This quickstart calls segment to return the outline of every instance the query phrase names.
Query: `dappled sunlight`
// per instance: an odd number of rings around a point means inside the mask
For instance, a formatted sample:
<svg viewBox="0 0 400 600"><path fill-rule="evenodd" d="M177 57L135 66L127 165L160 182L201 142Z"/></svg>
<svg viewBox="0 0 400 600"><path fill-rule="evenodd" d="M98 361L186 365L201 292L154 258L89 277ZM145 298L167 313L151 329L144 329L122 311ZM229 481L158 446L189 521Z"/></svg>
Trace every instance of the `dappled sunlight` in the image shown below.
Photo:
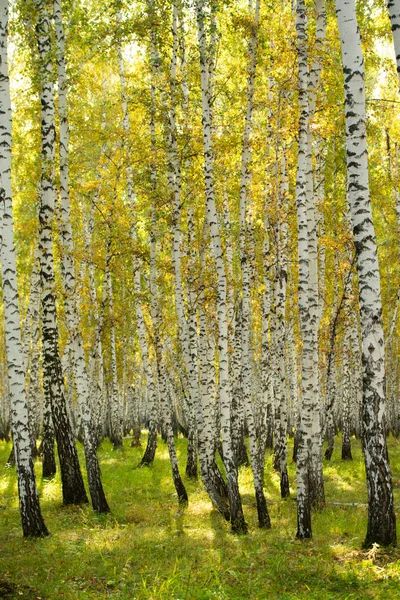
<svg viewBox="0 0 400 600"><path fill-rule="evenodd" d="M292 499L280 500L279 477L267 460L265 491L272 525L270 530L259 530L251 469L240 469L240 486L245 517L249 527L249 535L237 536L232 534L230 525L214 508L201 482L184 479L189 495L188 507L179 507L172 481L168 456L160 445L152 468L133 469L134 459L142 452L126 447L119 457L106 449L99 453L105 488L112 512L106 515L96 515L90 506L62 506L60 473L50 480L38 479L43 511L52 536L44 540L26 541L22 539L17 501L15 471L5 471L0 480L0 543L9 549L9 555L0 556L1 570L11 573L23 573L24 581L41 591L36 595L56 600L97 600L103 596L117 599L164 600L183 598L259 599L282 598L309 598L309 589L321 589L321 600L345 597L368 598L370 590L379 598L378 584L388 598L395 598L393 590L399 587L399 553L395 551L370 557L360 549L366 527L367 511L365 507L329 505L330 500L364 500L365 480L357 476L363 472L363 464L332 462L326 469L327 508L313 516L313 540L305 542L296 541L296 502ZM392 444L393 457L399 456L400 445L397 441ZM178 448L183 459L186 441L177 440ZM207 590L206 595L191 595L187 590ZM5 501L11 488L13 492L12 506ZM290 478L294 482L295 466L289 465ZM19 556L19 567L15 563L13 556ZM78 449L83 463L82 449Z"/></svg>

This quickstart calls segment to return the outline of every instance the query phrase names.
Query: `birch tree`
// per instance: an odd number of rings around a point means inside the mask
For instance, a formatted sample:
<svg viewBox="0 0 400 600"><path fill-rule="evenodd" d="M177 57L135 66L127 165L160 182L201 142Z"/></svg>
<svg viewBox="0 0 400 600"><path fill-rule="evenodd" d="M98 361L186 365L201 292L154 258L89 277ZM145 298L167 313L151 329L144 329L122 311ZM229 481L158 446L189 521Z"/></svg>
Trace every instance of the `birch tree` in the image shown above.
<svg viewBox="0 0 400 600"><path fill-rule="evenodd" d="M260 0L256 0L254 12L251 16L252 21L251 34L248 46L248 55L249 59L247 96L245 122L243 138L240 187L240 251L242 274L242 320L241 324L242 342L241 365L243 399L248 428L250 443L250 452L257 506L259 527L270 527L270 521L263 489L262 469L259 462L264 461L264 456L259 454L256 436L256 431L252 401L251 376L251 309L250 286L250 268L247 244L248 196L249 192L251 151L251 143L250 139L252 128L254 96L260 8Z"/></svg>
<svg viewBox="0 0 400 600"><path fill-rule="evenodd" d="M1 0L0 7L0 173L1 256L2 282L3 290L8 382L10 397L12 430L15 460L18 474L18 484L19 502L23 533L25 537L39 537L49 535L41 513L33 463L29 424L28 404L25 386L25 366L21 338L16 259L14 244L14 234L11 180L11 107L8 68L8 0Z"/></svg>
<svg viewBox="0 0 400 600"><path fill-rule="evenodd" d="M204 25L204 0L196 0L197 29L200 59L202 109L202 118L204 161L204 172L206 191L206 217L209 224L217 272L218 282L217 308L218 318L219 348L219 377L220 409L223 453L230 507L230 515L233 532L245 533L248 529L244 518L238 484L237 470L232 452L231 435L231 393L229 375L228 341L227 304L227 285L218 218L216 208L214 190L213 159L210 105L209 73L207 55L206 35Z"/></svg>
<svg viewBox="0 0 400 600"><path fill-rule="evenodd" d="M303 347L302 368L302 392L300 414L299 441L296 464L297 468L297 487L298 521L297 537L301 539L311 537L311 499L312 495L311 460L310 452L312 441L313 419L319 417L317 408L316 393L314 387L315 379L313 375L313 334L309 302L310 263L308 237L308 186L309 174L307 170L311 162L309 156L310 151L308 138L309 118L309 102L308 93L309 79L306 22L306 8L303 0L298 0L296 10L296 24L299 84L299 106L300 110L299 127L299 143L296 188L296 199L298 224L299 300L299 309Z"/></svg>
<svg viewBox="0 0 400 600"><path fill-rule="evenodd" d="M55 152L54 97L49 6L47 0L37 0L36 5L38 9L37 37L40 65L41 93L41 110L42 164L39 219L40 229L40 251L42 294L42 348L43 356L44 388L51 402L52 415L60 463L63 491L63 500L65 504L80 504L88 501L85 490L73 435L67 413L61 362L59 353L58 330L56 307L52 228L54 216L55 199L54 168Z"/></svg>
<svg viewBox="0 0 400 600"><path fill-rule="evenodd" d="M86 465L88 476L89 489L94 510L98 512L108 512L109 510L102 484L99 464L97 458L91 406L89 395L89 383L82 338L78 308L75 272L74 247L72 233L69 182L69 141L67 99L67 84L65 54L65 41L61 0L54 0L54 14L56 34L56 46L58 85L58 108L60 120L60 185L61 207L61 232L63 245L62 270L65 295L65 311L72 349L73 365L83 432Z"/></svg>
<svg viewBox="0 0 400 600"><path fill-rule="evenodd" d="M336 10L339 28L344 79L345 100L347 168L347 188L357 260L358 286L360 309L363 375L362 442L366 471L368 495L368 526L364 546L368 547L375 543L385 546L396 543L396 522L393 499L392 478L387 449L384 418L385 412L385 381L384 348L380 278L375 232L372 217L368 176L368 158L366 134L366 108L364 62L354 0L336 0Z"/></svg>

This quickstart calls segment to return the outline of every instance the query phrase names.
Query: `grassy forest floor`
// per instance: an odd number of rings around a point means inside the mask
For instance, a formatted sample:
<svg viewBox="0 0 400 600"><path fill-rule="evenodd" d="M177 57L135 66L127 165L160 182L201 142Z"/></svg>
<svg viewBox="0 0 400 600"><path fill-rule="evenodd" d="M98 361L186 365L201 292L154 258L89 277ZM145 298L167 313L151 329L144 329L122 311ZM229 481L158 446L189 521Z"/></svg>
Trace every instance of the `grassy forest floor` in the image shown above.
<svg viewBox="0 0 400 600"><path fill-rule="evenodd" d="M266 531L258 529L250 468L240 469L240 485L249 532L247 536L233 536L220 515L214 511L200 482L186 481L190 505L185 509L179 509L171 478L167 447L160 441L153 468L135 469L143 450L129 447L129 440L125 440L123 450L114 451L108 442L104 442L99 453L104 485L112 513L106 516L98 516L88 507L62 506L60 476L43 482L40 477L40 462L36 462L42 509L51 537L39 540L23 539L20 524L15 470L4 467L12 445L0 441L0 598L58 599L73 600L100 599L209 600L267 599L271 600L400 598L400 550L374 549L368 552L360 549L366 530L367 517L364 467L359 442L352 440L354 462L341 462L339 439L332 460L324 465L327 507L313 518L313 539L305 542L295 541L296 521L296 503L292 500L280 501L278 476L272 471L270 453L266 458L265 487L273 529ZM389 447L393 473L397 519L400 523L400 441L390 438ZM182 438L178 442L179 460L184 473L186 442ZM295 496L295 467L290 463L289 468L292 495ZM359 502L361 506L345 505Z"/></svg>

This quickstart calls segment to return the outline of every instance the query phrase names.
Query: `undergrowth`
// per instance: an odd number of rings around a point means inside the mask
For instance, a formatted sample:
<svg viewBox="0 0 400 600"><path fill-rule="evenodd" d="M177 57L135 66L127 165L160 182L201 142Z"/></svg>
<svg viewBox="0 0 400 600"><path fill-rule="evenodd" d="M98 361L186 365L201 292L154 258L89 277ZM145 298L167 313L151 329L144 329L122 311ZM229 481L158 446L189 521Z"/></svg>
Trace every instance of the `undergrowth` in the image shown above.
<svg viewBox="0 0 400 600"><path fill-rule="evenodd" d="M339 440L331 462L324 464L326 508L313 516L313 539L305 542L296 541L295 466L289 465L292 499L280 500L278 475L273 472L271 454L266 457L265 489L273 528L268 531L258 529L251 470L243 467L240 472L240 485L249 534L243 537L230 534L229 525L214 510L200 482L185 480L189 496L189 506L183 509L179 507L171 478L167 448L160 440L155 462L151 468L136 469L144 448L131 448L126 439L123 450L114 451L108 442L104 442L99 452L104 486L112 512L105 516L96 515L89 507L63 506L59 473L50 481L40 479L40 461L36 465L43 515L52 535L48 539L22 539L15 470L4 467L12 446L0 441L0 598L87 600L91 599L212 600L266 599L270 600L400 598L400 552L395 549L386 550L376 547L369 551L360 551L367 524L366 493L364 467L359 442L352 440L354 461L341 462ZM400 517L400 441L390 437L389 444L398 521ZM186 441L179 438L177 445L182 474L185 466ZM80 446L81 464L85 464Z"/></svg>

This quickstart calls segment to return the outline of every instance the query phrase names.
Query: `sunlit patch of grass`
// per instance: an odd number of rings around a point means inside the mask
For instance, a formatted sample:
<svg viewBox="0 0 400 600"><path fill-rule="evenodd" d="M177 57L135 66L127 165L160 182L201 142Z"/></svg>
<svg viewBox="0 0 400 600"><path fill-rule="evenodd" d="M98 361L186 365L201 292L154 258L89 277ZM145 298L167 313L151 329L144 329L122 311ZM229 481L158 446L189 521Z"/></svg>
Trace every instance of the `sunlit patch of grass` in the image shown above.
<svg viewBox="0 0 400 600"><path fill-rule="evenodd" d="M160 440L154 465L150 468L137 469L144 448L131 448L127 439L123 450L114 451L108 441L103 443L99 453L104 485L112 511L110 515L96 515L90 507L63 507L59 474L51 480L42 481L40 461L35 462L43 513L52 536L41 540L24 540L21 536L15 470L3 468L12 446L0 441L0 579L13 586L15 597L75 600L92 600L100 598L150 600L271 599L275 600L397 598L400 584L400 555L398 551L377 549L374 555L360 550L366 530L367 510L362 506L346 506L351 502L364 504L366 500L364 466L359 442L352 440L354 461L342 462L340 456L340 439L336 439L335 452L330 463L324 463L327 507L313 516L313 539L306 542L296 541L296 502L292 499L280 500L279 475L273 472L270 451L266 458L265 491L273 529L267 531L258 529L251 468L241 468L239 478L245 516L250 529L248 536L233 536L230 527L214 509L200 482L185 480L189 496L188 508L179 507L171 477L167 446ZM400 481L400 440L388 439L394 480ZM293 497L296 492L295 465L290 462L292 444L290 440L288 469ZM186 441L179 438L177 445L182 474L185 466ZM78 444L82 464L82 446Z"/></svg>

